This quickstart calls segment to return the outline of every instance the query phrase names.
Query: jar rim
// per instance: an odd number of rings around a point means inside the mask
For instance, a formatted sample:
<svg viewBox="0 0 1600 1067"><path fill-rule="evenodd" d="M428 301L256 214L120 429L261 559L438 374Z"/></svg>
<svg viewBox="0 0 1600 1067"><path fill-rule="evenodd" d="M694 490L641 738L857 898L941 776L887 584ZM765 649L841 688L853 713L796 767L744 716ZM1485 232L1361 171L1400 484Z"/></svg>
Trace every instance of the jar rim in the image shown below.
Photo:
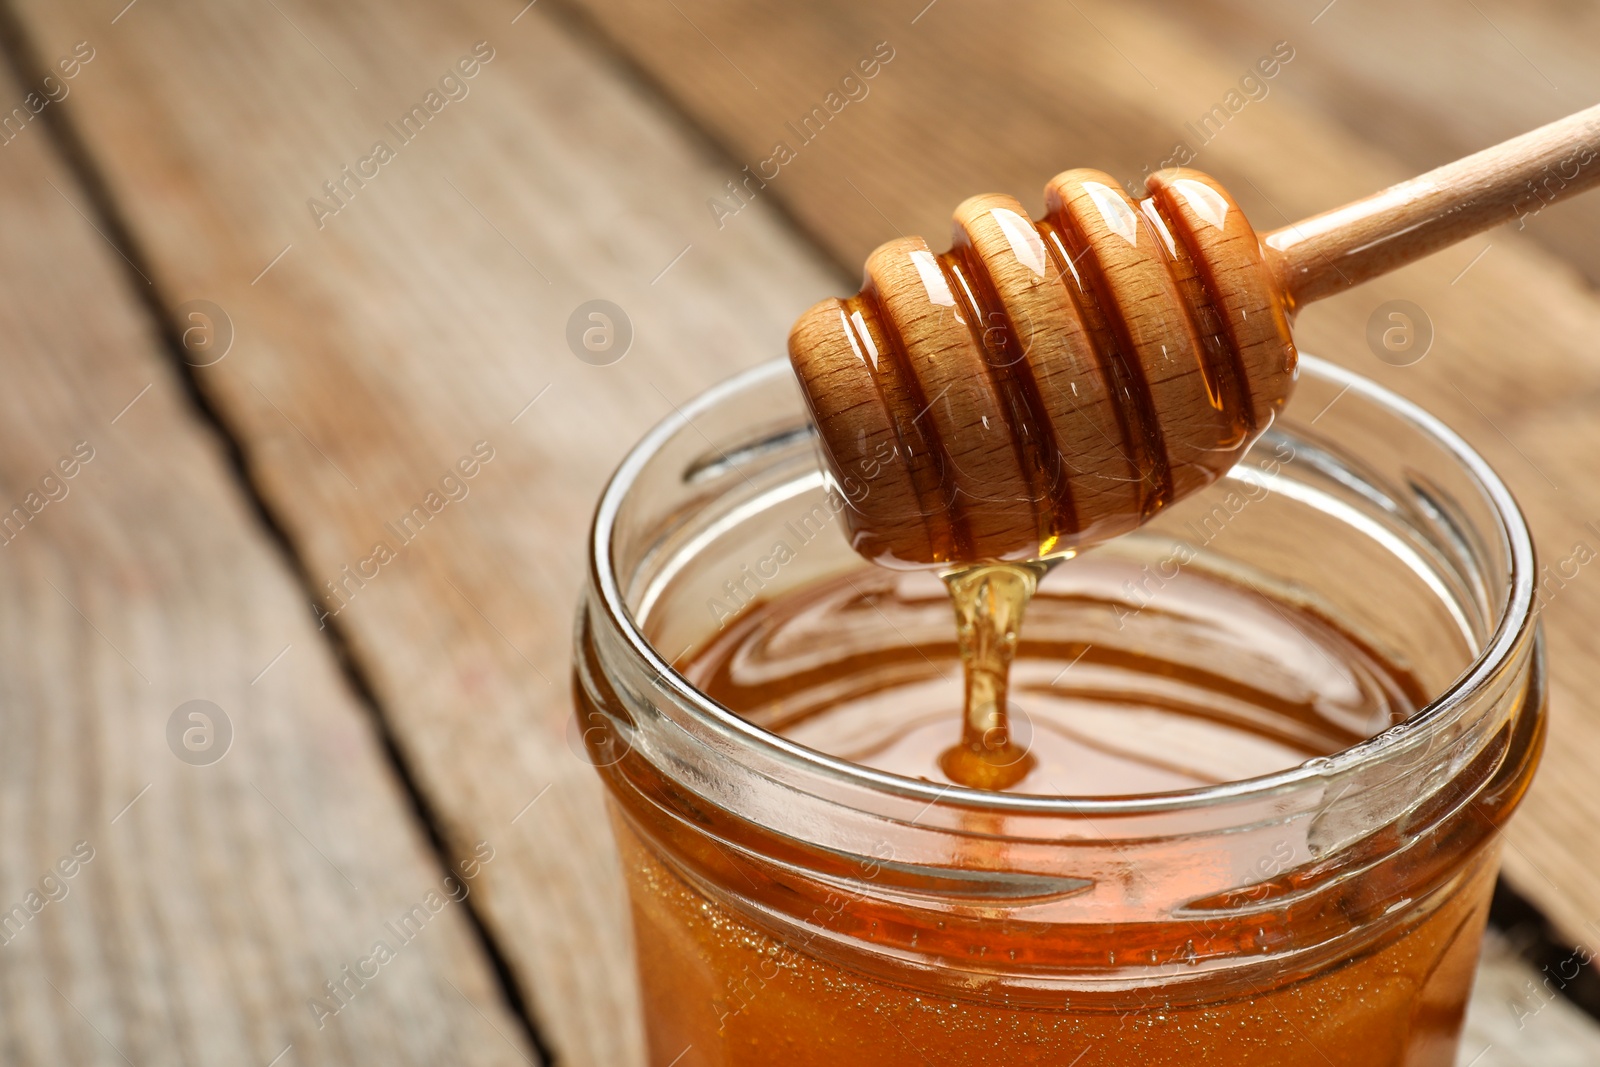
<svg viewBox="0 0 1600 1067"><path fill-rule="evenodd" d="M655 426L629 451L602 492L590 533L591 580L600 604L629 648L694 716L781 764L845 784L932 804L943 801L976 810L1032 815L1109 816L1174 811L1267 798L1320 779L1332 762L1343 770L1366 766L1418 738L1444 731L1469 707L1471 696L1512 658L1534 623L1534 548L1526 520L1507 486L1479 454L1443 422L1419 406L1363 376L1302 351L1296 376L1309 372L1346 392L1355 392L1418 429L1462 465L1489 502L1507 555L1509 595L1476 659L1441 692L1403 722L1328 757L1264 775L1162 793L1127 796L1059 796L1002 793L911 778L867 767L806 747L756 725L702 693L652 646L626 602L613 565L612 537L623 502L646 465L678 431L694 425L694 418L749 387L792 373L786 358L769 361L722 381L680 406Z"/></svg>

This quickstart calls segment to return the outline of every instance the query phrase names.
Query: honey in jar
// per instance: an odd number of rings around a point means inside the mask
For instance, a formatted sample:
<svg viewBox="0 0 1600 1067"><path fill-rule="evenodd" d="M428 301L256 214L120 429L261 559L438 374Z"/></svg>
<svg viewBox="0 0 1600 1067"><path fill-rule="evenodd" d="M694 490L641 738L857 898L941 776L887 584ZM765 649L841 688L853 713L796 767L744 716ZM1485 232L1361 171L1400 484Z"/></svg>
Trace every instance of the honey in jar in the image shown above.
<svg viewBox="0 0 1600 1067"><path fill-rule="evenodd" d="M1308 358L1295 405L1229 477L1144 528L1042 574L1015 646L1001 732L988 738L989 788L975 788L948 757L971 737L960 641L947 590L935 575L886 571L855 559L841 538L794 536L829 498L779 366L718 389L639 446L601 503L594 540L594 588L580 616L576 686L588 755L605 777L631 903L651 1067L969 1064L1451 1065L1498 860L1498 832L1526 789L1543 740L1543 668L1531 612L1532 553L1519 514L1494 476L1444 428L1374 387Z"/></svg>

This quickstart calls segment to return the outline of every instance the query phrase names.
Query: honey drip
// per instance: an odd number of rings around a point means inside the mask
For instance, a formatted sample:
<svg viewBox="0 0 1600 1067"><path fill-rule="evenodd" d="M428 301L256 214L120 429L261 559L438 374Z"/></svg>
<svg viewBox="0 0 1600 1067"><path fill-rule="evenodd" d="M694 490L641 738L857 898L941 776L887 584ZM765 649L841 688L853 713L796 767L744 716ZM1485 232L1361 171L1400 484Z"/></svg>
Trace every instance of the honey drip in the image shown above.
<svg viewBox="0 0 1600 1067"><path fill-rule="evenodd" d="M958 644L964 675L964 705L961 739L939 757L939 768L954 782L977 789L1005 790L1022 781L1036 765L1036 758L1012 735L1008 703L1010 673L1025 610L1040 581L1056 560L1018 563L984 563L950 571L943 576L954 607L958 629Z"/></svg>

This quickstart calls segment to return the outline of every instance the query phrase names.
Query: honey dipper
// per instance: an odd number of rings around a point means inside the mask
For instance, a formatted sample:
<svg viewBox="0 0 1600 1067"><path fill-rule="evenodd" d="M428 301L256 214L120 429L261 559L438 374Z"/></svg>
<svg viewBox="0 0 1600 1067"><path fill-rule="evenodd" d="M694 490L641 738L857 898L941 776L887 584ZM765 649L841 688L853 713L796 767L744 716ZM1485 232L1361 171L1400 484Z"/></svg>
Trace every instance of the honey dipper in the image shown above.
<svg viewBox="0 0 1600 1067"><path fill-rule="evenodd" d="M1218 182L1195 170L1164 170L1147 178L1148 197L1136 203L1103 171L1067 170L1046 184L1046 218L1034 223L1011 196L979 195L962 202L954 214L954 248L937 256L917 236L889 241L867 257L863 289L854 297L821 301L799 318L789 338L791 360L814 418L830 474L850 505L845 510L853 546L866 557L901 567L1041 558L1120 535L1224 474L1270 424L1294 385L1297 358L1290 326L1297 309L1503 222L1523 219L1600 181L1600 105L1336 209L1259 236Z"/></svg>

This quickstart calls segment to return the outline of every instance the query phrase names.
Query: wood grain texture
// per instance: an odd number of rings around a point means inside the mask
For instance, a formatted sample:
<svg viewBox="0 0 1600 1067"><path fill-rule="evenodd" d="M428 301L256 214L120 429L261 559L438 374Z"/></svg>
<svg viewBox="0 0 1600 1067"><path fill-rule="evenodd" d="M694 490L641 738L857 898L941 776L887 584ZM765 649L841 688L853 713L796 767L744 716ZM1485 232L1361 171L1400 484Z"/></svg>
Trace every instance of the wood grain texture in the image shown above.
<svg viewBox="0 0 1600 1067"><path fill-rule="evenodd" d="M1012 419L985 367L984 351L970 325L972 313L961 316L952 287L927 243L918 238L901 238L878 247L866 260L866 290L882 310L886 357L902 361L915 385L909 406L894 414L900 423L923 418L943 460L944 490L951 523L959 529L957 559L970 560L1014 551L1019 544L1037 546L1041 535L1028 478L1017 450ZM888 356L888 349L898 350L901 356Z"/></svg>
<svg viewBox="0 0 1600 1067"><path fill-rule="evenodd" d="M960 1L774 10L737 0L696 0L671 10L637 0L589 0L581 7L739 158L772 159L777 138L796 155L766 188L845 265L895 233L936 232L950 206L976 190L1009 190L1037 211L1031 192L1064 165L1093 165L1117 175L1126 189L1174 158L1174 140L1188 138L1194 162L1232 191L1257 228L1269 229L1404 180L1419 168L1352 134L1358 119L1291 94L1302 42L1315 40L1311 7L1275 11L1238 27L1211 18L1206 39L1162 5L1024 3L997 20L984 5ZM1584 523L1600 515L1600 490L1590 469L1562 478L1548 472L1593 457L1545 426L1585 424L1600 393L1600 309L1575 270L1524 236L1502 229L1308 309L1296 326L1300 348L1338 360L1419 401L1468 436L1507 478L1529 511L1543 558L1553 565L1573 556L1576 538L1600 546ZM1600 583L1584 570L1545 609L1556 684L1551 746L1528 802L1510 828L1507 870L1572 936L1599 945L1600 886L1591 875L1600 822L1585 780L1600 748L1600 712L1588 696L1600 688L1600 664L1589 647L1600 610ZM1593 102L1580 99L1486 136L1473 109L1453 99L1458 90L1480 100L1478 56L1461 57L1458 13L1434 5L1428 17L1394 14L1401 37L1385 46L1415 83L1426 76L1436 112L1450 103L1463 153ZM1411 367L1380 362L1365 341L1368 321L1385 302L1398 297L1420 304L1432 326L1431 354ZM789 123L837 87L855 59L887 41L895 55L816 135L802 141ZM1184 126L1225 103L1247 73L1270 86L1266 99L1248 100L1203 142ZM1562 5L1542 4L1548 38L1593 17ZM1282 40L1294 55L1265 80L1256 64ZM1361 36L1339 46L1350 69L1366 62ZM1367 34L1384 33L1383 12L1366 13ZM1600 248L1591 226L1581 240Z"/></svg>
<svg viewBox="0 0 1600 1067"><path fill-rule="evenodd" d="M735 175L707 161L678 125L537 8L488 0L458 3L138 3L112 27L120 2L21 4L39 53L51 57L81 38L104 43L64 104L148 257L155 287L167 305L202 296L226 308L238 335L233 350L201 382L238 435L267 502L295 542L364 669L455 854L488 837L498 850L476 889L485 915L558 1058L575 1067L639 1063L640 1041L626 920L595 774L569 730L570 625L583 570L583 540L600 486L628 445L692 394L739 368L779 356L792 315L838 281L757 209L719 232L705 214L704 199ZM627 357L611 366L586 365L567 347L568 316L597 296L622 305L635 333ZM442 80L481 41L494 55L406 142L393 130ZM359 169L381 139L395 156L358 185ZM343 182L338 202L323 185Z"/></svg>
<svg viewBox="0 0 1600 1067"><path fill-rule="evenodd" d="M119 253L87 222L88 196L52 157L47 132L31 127L0 150L0 195L8 220L0 230L0 325L6 382L0 408L0 826L0 1059L9 1065L236 1064L524 1064L531 1055L459 903L444 903L446 874L430 851L367 714L347 687L291 573L237 486L220 445L196 414L135 295ZM190 700L212 701L212 735L190 737L205 765L181 761L169 746L169 717ZM347 1005L327 996L325 981L345 983ZM380 939L395 955L380 965L369 958ZM14 81L0 73L3 98L22 99ZM221 741L222 717L231 723L231 744ZM409 922L404 940L388 927Z"/></svg>
<svg viewBox="0 0 1600 1067"><path fill-rule="evenodd" d="M1270 422L1288 399L1296 372L1296 355L1282 291L1272 284L1257 232L1228 192L1184 167L1159 171L1146 180L1149 193L1172 229L1177 249L1193 248L1195 255L1172 260L1174 274L1196 273L1201 293L1187 302L1200 310L1200 333L1217 338L1213 345L1232 354L1236 377L1247 393L1241 405L1252 428Z"/></svg>
<svg viewBox="0 0 1600 1067"><path fill-rule="evenodd" d="M1011 197L981 194L964 200L956 209L956 242L982 264L1008 335L1000 359L1012 361L1013 371L1042 409L1034 448L1044 456L1043 472L1053 479L1044 486L1067 505L1057 507L1056 526L1072 526L1089 537L1106 536L1141 512L1141 480L1133 451L1128 447L1110 368L1096 350L1065 271L1018 201Z"/></svg>
<svg viewBox="0 0 1600 1067"><path fill-rule="evenodd" d="M919 411L908 376L897 361L879 348L882 328L868 323L868 316L877 317L875 308L858 299L850 304L832 297L803 312L789 333L789 347L793 368L819 434L820 451L851 506L843 511L852 547L866 558L955 559L954 527L948 520L942 466L923 420L897 421L895 414Z"/></svg>
<svg viewBox="0 0 1600 1067"><path fill-rule="evenodd" d="M1097 291L1100 310L1115 341L1101 341L1103 350L1120 350L1120 359L1131 369L1127 377L1144 403L1123 402L1137 435L1151 438L1154 468L1145 472L1146 513L1189 494L1213 480L1225 467L1227 449L1239 447L1245 435L1235 426L1237 399L1212 403L1208 379L1208 358L1175 279L1170 275L1149 222L1111 176L1092 168L1074 168L1051 178L1046 187L1046 204L1085 280L1084 288ZM1118 232L1127 227L1146 240L1130 241Z"/></svg>

